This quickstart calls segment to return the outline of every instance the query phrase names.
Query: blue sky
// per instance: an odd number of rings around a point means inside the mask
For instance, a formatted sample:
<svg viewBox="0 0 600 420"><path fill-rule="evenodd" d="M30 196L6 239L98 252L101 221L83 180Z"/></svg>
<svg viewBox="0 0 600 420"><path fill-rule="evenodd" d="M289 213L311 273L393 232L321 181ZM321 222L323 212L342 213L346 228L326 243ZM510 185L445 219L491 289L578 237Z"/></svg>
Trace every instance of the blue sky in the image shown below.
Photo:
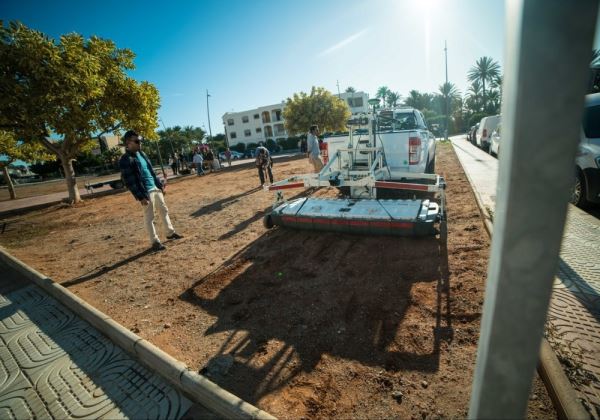
<svg viewBox="0 0 600 420"><path fill-rule="evenodd" d="M349 85L373 95L378 86L385 85L404 96L411 90L435 91L444 80L444 39L448 42L449 59L448 64L449 78L463 92L467 89L466 72L479 56L488 55L503 63L504 33L504 2L499 0L377 0L363 1L341 0L258 0L252 1L234 0L209 2L184 0L167 2L137 1L60 1L2 0L1 19L18 20L53 37L72 32L113 39L120 48L129 48L136 53L136 69L130 74L137 79L150 81L159 88L161 96L160 116L167 126L180 125L207 126L205 89L211 92L210 105L213 134L223 131L221 116L226 112L245 110L282 101L297 91L308 91L312 85L323 86L335 93L338 79L341 92ZM600 48L600 34L596 33L595 46Z"/></svg>

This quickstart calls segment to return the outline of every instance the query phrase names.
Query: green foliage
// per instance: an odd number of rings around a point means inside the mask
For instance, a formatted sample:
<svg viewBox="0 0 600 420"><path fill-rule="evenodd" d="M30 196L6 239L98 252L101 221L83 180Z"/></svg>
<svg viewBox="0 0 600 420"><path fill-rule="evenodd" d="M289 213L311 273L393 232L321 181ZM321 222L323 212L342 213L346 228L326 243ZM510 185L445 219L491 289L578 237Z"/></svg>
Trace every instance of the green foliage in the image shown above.
<svg viewBox="0 0 600 420"><path fill-rule="evenodd" d="M345 92L348 93L355 93L356 91L356 89L354 87L350 86L346 88Z"/></svg>
<svg viewBox="0 0 600 420"><path fill-rule="evenodd" d="M172 154L174 149L176 153L180 153L182 151L189 151L193 149L196 144L200 144L205 137L206 133L199 127L188 126L184 127L179 126L176 126L157 131L162 153Z"/></svg>
<svg viewBox="0 0 600 420"><path fill-rule="evenodd" d="M235 145L231 147L231 150L238 151L236 152L244 153L246 149L246 147L245 143L240 142Z"/></svg>
<svg viewBox="0 0 600 420"><path fill-rule="evenodd" d="M16 160L22 160L26 162L41 161L50 161L55 160L54 156L47 153L44 147L37 143L26 143L21 141L17 141L13 133L0 130L0 155L4 155L7 159L0 161L0 167L7 166Z"/></svg>
<svg viewBox="0 0 600 420"><path fill-rule="evenodd" d="M490 57L481 57L476 62L474 66L472 66L468 73L468 80L472 82L478 81L481 85L482 89L482 99L483 109L487 110L486 82L489 86L494 84L500 76L500 65Z"/></svg>
<svg viewBox="0 0 600 420"><path fill-rule="evenodd" d="M300 137L291 136L287 138L280 138L276 140L278 145L284 150L289 150L298 149L298 141L300 141Z"/></svg>
<svg viewBox="0 0 600 420"><path fill-rule="evenodd" d="M66 171L70 198L74 203L80 199L72 171L71 162L79 152L93 144L93 139L103 134L113 132L118 134L121 129L134 129L148 139L156 138L157 112L160 100L157 89L149 82L139 82L128 76L126 72L134 69L134 53L127 49L118 49L112 41L93 36L87 39L76 33L65 34L57 41L20 23L10 22L6 27L3 23L0 28L0 68L3 76L0 80L0 128L11 131L16 137L28 143L39 142L60 158ZM50 135L62 138L61 142L49 141Z"/></svg>
<svg viewBox="0 0 600 420"><path fill-rule="evenodd" d="M392 93L390 89L386 86L383 86L379 87L376 93L376 98L378 98L382 100L381 104L384 108L388 103L388 98L390 93Z"/></svg>
<svg viewBox="0 0 600 420"><path fill-rule="evenodd" d="M275 140L271 139L267 139L266 142L265 146L269 151L273 151L277 150L277 144Z"/></svg>
<svg viewBox="0 0 600 420"><path fill-rule="evenodd" d="M110 149L102 153L102 158L105 163L113 165L118 161L123 153L122 149L117 146L115 146Z"/></svg>
<svg viewBox="0 0 600 420"><path fill-rule="evenodd" d="M246 150L254 149L258 147L260 145L256 143L248 143L246 146Z"/></svg>
<svg viewBox="0 0 600 420"><path fill-rule="evenodd" d="M334 131L344 129L347 119L350 117L351 113L346 102L333 95L328 91L320 87L312 87L310 94L303 92L295 93L292 98L288 98L283 113L283 117L285 121L285 127L289 134L294 135L307 132L310 126L314 124L318 125L321 131Z"/></svg>

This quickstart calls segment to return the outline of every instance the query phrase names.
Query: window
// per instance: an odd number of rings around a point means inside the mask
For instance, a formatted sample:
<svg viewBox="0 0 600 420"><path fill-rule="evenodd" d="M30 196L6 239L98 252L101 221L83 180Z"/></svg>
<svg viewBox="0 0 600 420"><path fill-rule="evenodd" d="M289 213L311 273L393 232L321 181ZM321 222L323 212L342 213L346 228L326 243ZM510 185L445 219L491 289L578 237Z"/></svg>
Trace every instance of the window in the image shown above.
<svg viewBox="0 0 600 420"><path fill-rule="evenodd" d="M248 116L243 116L242 118L242 122L244 123L248 123L249 121L249 120Z"/></svg>
<svg viewBox="0 0 600 420"><path fill-rule="evenodd" d="M248 129L244 131L245 138L246 137L250 137L251 135L251 130Z"/></svg>
<svg viewBox="0 0 600 420"><path fill-rule="evenodd" d="M358 97L356 98L348 98L347 100L350 107L363 107L363 99L362 97Z"/></svg>
<svg viewBox="0 0 600 420"><path fill-rule="evenodd" d="M418 122L416 116L411 112L406 112L393 114L392 111L381 111L378 126L378 132L387 132L403 130L410 130L418 128Z"/></svg>
<svg viewBox="0 0 600 420"><path fill-rule="evenodd" d="M231 132L230 134L230 138L233 139L237 138L236 132Z"/></svg>
<svg viewBox="0 0 600 420"><path fill-rule="evenodd" d="M261 133L262 132L262 128L258 127L260 128L256 128L256 133Z"/></svg>
<svg viewBox="0 0 600 420"><path fill-rule="evenodd" d="M600 104L595 106L591 106L586 108L584 112L583 125L584 131L587 138L600 138Z"/></svg>
<svg viewBox="0 0 600 420"><path fill-rule="evenodd" d="M229 126L233 126L234 124L234 119L228 119L227 122Z"/></svg>
<svg viewBox="0 0 600 420"><path fill-rule="evenodd" d="M254 114L254 119L259 119L260 115L258 114Z"/></svg>

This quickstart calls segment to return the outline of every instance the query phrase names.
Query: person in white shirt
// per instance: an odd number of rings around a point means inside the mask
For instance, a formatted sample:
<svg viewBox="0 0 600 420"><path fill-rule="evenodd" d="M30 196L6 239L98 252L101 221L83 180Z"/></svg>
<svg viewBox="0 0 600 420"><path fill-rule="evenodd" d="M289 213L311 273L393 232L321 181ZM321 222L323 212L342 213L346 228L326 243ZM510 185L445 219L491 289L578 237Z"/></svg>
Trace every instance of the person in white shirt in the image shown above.
<svg viewBox="0 0 600 420"><path fill-rule="evenodd" d="M193 157L193 162L196 169L196 172L197 176L205 175L202 167L203 165L203 159L202 155L199 150L196 150L196 151Z"/></svg>
<svg viewBox="0 0 600 420"><path fill-rule="evenodd" d="M307 137L307 155L309 162L313 165L315 172L319 173L324 166L320 156L320 151L318 138L319 130L317 125L312 125L309 130Z"/></svg>

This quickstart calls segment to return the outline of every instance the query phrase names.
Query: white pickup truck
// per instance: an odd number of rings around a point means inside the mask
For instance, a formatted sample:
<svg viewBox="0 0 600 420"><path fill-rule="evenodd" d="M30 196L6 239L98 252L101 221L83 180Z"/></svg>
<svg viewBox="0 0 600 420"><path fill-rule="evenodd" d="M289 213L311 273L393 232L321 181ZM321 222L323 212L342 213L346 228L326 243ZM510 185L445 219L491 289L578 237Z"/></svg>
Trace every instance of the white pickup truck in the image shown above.
<svg viewBox="0 0 600 420"><path fill-rule="evenodd" d="M353 138L356 148L367 147L383 147L385 158L385 163L393 179L395 173L409 172L414 173L434 173L435 167L435 154L436 144L435 137L429 130L422 113L414 108L398 108L394 109L377 111L377 124L375 128L375 141L369 134L367 129L355 130ZM323 140L327 144L326 151L328 156L333 156L338 149L348 147L349 135L344 135L327 137ZM364 162L366 165L368 152L364 152ZM359 158L353 164L360 164Z"/></svg>

